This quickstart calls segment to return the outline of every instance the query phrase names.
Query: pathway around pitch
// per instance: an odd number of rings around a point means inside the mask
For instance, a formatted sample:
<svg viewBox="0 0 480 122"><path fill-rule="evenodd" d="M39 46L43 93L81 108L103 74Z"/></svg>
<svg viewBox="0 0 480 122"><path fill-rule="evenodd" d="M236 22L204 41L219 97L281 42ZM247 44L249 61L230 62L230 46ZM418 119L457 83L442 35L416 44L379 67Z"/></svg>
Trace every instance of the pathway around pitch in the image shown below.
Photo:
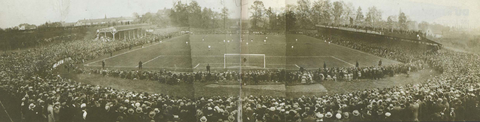
<svg viewBox="0 0 480 122"><path fill-rule="evenodd" d="M267 62L267 68L253 66L240 66L240 63L226 63L229 64L238 64L238 66L229 66L225 68L226 67L222 67L214 66L215 65L223 65L224 63L197 63L197 65L196 65L191 69L199 69L199 67L206 67L207 65L208 64L212 67L209 68L214 69L230 69L234 68L232 69L238 68L238 69L243 67L246 68L264 69L286 69L281 67L275 68L268 68L270 66L283 66L294 65L292 64L268 64Z"/></svg>
<svg viewBox="0 0 480 122"><path fill-rule="evenodd" d="M278 85L251 85L241 86L242 89L255 89L268 90L285 91L286 91L285 86L286 85L280 84ZM224 85L214 84L210 84L205 86L206 87L216 88L220 87L229 88L234 88L239 89L240 87L240 85Z"/></svg>
<svg viewBox="0 0 480 122"><path fill-rule="evenodd" d="M329 91L322 85L320 84L306 84L304 85L298 85L288 86L287 84L286 89L287 91L285 92L302 92L306 93L309 92L316 93L325 92L325 93Z"/></svg>
<svg viewBox="0 0 480 122"><path fill-rule="evenodd" d="M282 84L278 85L249 85L241 86L242 89L252 89L271 90L287 92L302 92L306 93L310 92L315 93L325 93L329 91L322 85L320 84L308 84L302 85L286 86ZM221 87L228 88L234 88L239 89L240 87L240 85L225 85L214 84L210 84L205 86L206 87L217 88Z"/></svg>

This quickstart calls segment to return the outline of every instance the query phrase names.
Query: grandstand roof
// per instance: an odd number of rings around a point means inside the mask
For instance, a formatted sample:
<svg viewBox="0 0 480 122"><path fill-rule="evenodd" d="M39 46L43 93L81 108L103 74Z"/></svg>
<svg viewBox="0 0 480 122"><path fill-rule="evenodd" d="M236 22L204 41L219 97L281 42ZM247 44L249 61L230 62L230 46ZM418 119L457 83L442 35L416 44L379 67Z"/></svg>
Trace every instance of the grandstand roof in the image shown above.
<svg viewBox="0 0 480 122"><path fill-rule="evenodd" d="M389 34L384 34L382 33L369 30L368 32L363 31L365 30L360 30L349 28L345 28L339 27L341 28L333 27L327 27L323 25L316 25L317 28L332 29L338 30L341 31L346 31L358 33L362 33L368 35L376 35L390 37L402 39L407 40L418 42L434 45L442 46L443 45L437 42L426 38L424 37L423 37L420 39L414 39L406 37L400 36L393 36Z"/></svg>

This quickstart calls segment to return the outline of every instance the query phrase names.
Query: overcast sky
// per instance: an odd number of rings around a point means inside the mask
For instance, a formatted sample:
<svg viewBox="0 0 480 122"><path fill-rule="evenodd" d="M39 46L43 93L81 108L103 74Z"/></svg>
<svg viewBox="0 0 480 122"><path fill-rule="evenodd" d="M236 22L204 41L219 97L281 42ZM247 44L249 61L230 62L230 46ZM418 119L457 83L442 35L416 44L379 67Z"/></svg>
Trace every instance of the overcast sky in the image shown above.
<svg viewBox="0 0 480 122"><path fill-rule="evenodd" d="M155 12L160 9L171 8L176 0L0 0L0 28L4 28L16 26L22 23L27 23L39 25L48 21L54 22L58 21L75 22L81 19L88 19L103 18L105 15L109 17L132 16L134 12L141 14L148 12ZM351 2L357 9L359 5L366 13L367 7L375 6L383 11L383 17L385 18L390 15L397 15L401 9L412 20L420 22L421 21L434 22L453 26L476 27L480 27L480 0L342 0L348 3ZM242 4L240 0L196 0L200 6L211 8L217 12L224 6L229 8L230 17L235 18L239 18L242 12L248 13L247 9L252 5L255 0L243 0ZM284 7L288 4L296 4L296 0L262 0L266 8L271 7L275 9L279 9ZM180 0L183 2L190 2L193 0ZM312 2L315 0L309 0Z"/></svg>

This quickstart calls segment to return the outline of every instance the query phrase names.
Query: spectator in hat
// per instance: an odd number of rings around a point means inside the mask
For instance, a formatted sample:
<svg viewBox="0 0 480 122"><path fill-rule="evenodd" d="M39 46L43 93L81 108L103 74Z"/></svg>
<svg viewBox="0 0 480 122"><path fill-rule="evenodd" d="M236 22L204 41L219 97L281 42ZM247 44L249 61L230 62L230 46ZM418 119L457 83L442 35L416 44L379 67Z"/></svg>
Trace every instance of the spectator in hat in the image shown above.
<svg viewBox="0 0 480 122"><path fill-rule="evenodd" d="M358 110L353 110L352 115L350 118L350 121L363 121L363 117L362 116Z"/></svg>

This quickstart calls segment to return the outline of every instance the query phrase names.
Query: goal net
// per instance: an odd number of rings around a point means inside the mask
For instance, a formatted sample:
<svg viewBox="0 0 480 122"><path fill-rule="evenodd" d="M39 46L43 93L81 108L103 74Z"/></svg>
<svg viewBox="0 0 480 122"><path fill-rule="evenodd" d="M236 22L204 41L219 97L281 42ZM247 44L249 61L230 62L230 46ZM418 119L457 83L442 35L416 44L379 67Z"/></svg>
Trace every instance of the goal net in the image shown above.
<svg viewBox="0 0 480 122"><path fill-rule="evenodd" d="M224 54L224 68L234 68L238 67L255 68L264 68L266 67L265 54Z"/></svg>

